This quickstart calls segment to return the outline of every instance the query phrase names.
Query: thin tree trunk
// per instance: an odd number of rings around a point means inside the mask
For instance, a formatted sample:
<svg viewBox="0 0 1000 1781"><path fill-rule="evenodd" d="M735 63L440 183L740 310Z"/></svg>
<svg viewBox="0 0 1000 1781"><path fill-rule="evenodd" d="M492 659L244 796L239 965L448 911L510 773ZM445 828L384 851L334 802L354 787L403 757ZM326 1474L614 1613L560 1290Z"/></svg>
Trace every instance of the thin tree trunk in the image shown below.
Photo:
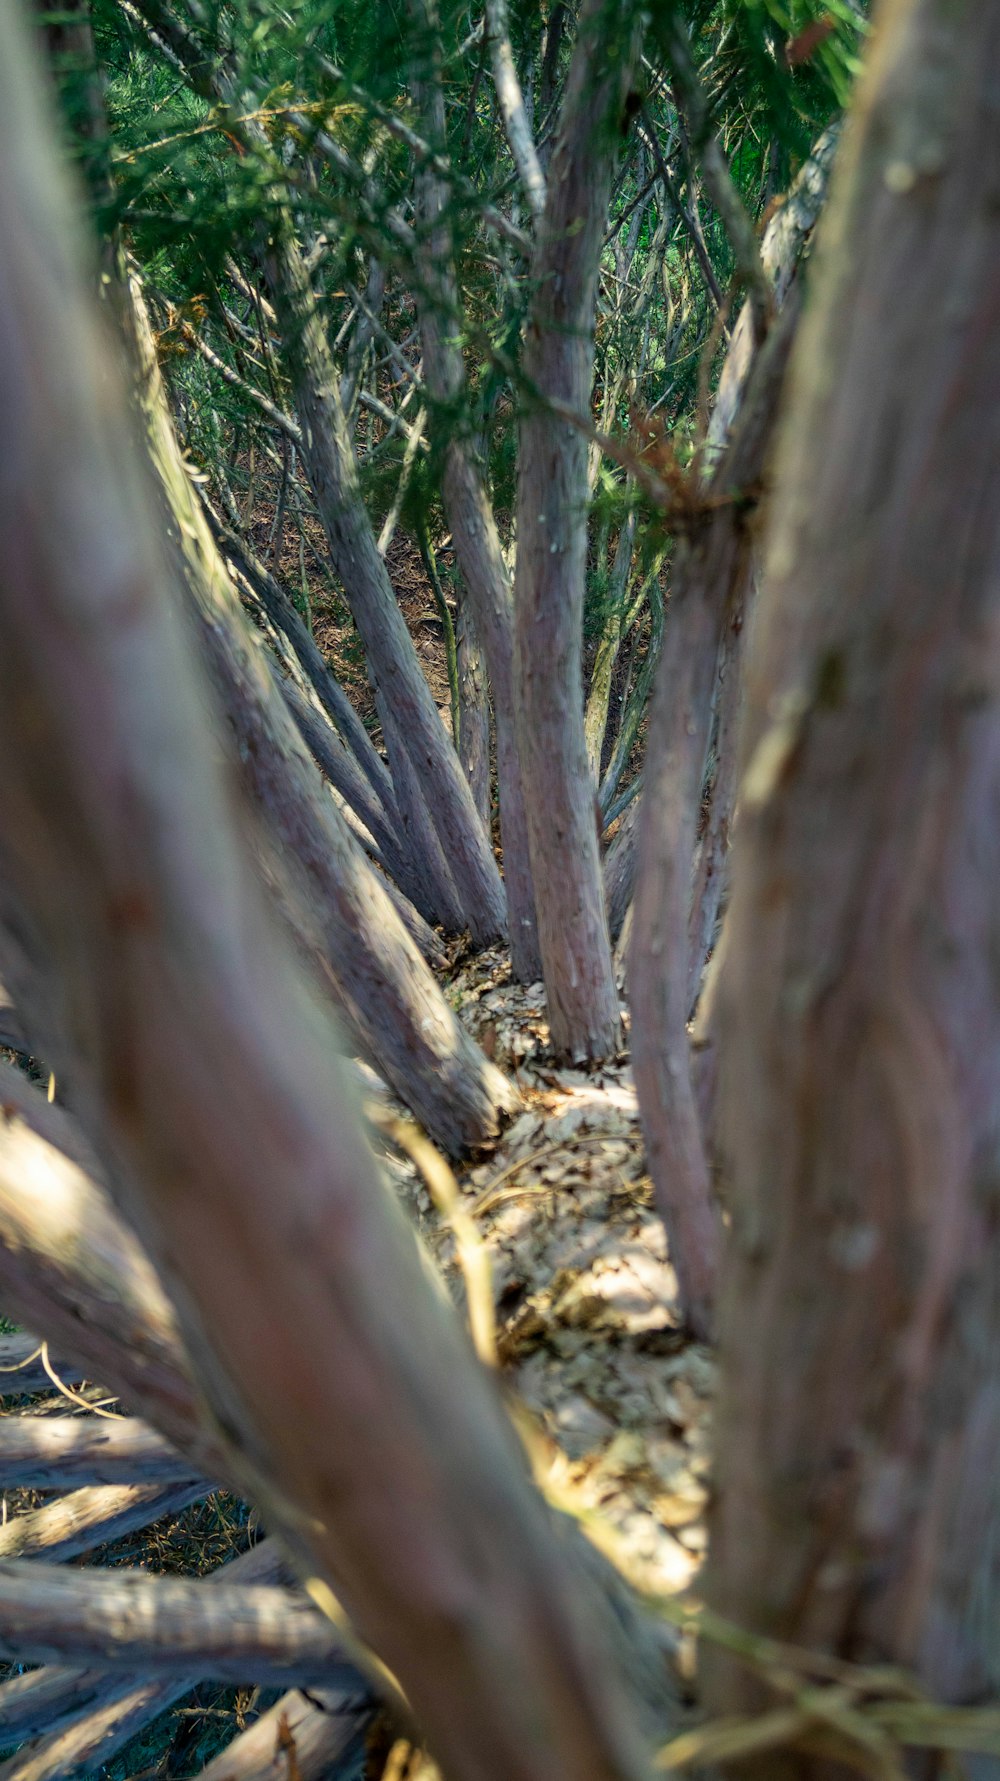
<svg viewBox="0 0 1000 1781"><path fill-rule="evenodd" d="M205 715L210 705L152 522L115 379L89 309L70 205L52 160L52 127L19 14L0 13L0 436L4 649L0 656L0 803L4 896L31 931L39 1013L57 1069L72 1077L81 1112L173 1290L214 1422L250 1495L299 1556L315 1598L336 1613L333 1594L400 1681L441 1762L456 1781L604 1781L645 1772L631 1691L615 1658L613 1622L530 1483L517 1439L443 1297L431 1285L413 1235L359 1134L328 1020L297 972L246 860L232 783ZM64 1024L54 1017L51 981L59 978Z"/></svg>
<svg viewBox="0 0 1000 1781"><path fill-rule="evenodd" d="M897 0L878 15L870 65L846 134L795 367L778 468L778 497L747 679L750 696L723 997L725 1136L732 1177L733 1228L721 1325L724 1367L708 1597L740 1626L845 1657L907 1666L934 1698L961 1702L995 1698L1000 1461L997 1158L1000 1021L998 628L1000 624L1000 118L1000 3ZM738 1712L761 1701L748 1672L719 1657L706 1667L712 1708ZM741 1773L776 1778L830 1773L818 1759L789 1751L747 1764Z"/></svg>
<svg viewBox="0 0 1000 1781"><path fill-rule="evenodd" d="M620 530L611 573L605 617L597 647L584 716L584 733L592 781L596 787L600 780L601 761L608 721L613 674L624 634L625 602L636 528L636 516L633 512L628 514Z"/></svg>
<svg viewBox="0 0 1000 1781"><path fill-rule="evenodd" d="M72 1766L69 1757L82 1764L90 1744L95 1742L104 1760L111 1754L110 1739L127 1728L126 1737L198 1684L198 1676L142 1678L119 1671L46 1665L27 1674L12 1677L0 1684L0 1743L7 1745L44 1737L45 1744L32 1750L38 1781L66 1773ZM214 1591L220 1584L229 1590L239 1584L274 1585L290 1582L290 1567L276 1540L267 1539L219 1568L200 1582L200 1587ZM0 1767L1 1781L8 1781L8 1770ZM62 1769L49 1767L54 1760L62 1761Z"/></svg>
<svg viewBox="0 0 1000 1781"><path fill-rule="evenodd" d="M712 504L702 517L700 533L679 545L673 567L673 587L646 746L643 803L629 961L633 1065L650 1167L678 1281L681 1312L689 1326L702 1338L710 1334L721 1234L691 1077L688 1033L692 882L698 821L711 726L713 685L725 625L741 607L753 564L752 536L744 513L761 481L796 319L795 305L787 305L760 354L738 433L711 486Z"/></svg>
<svg viewBox="0 0 1000 1781"><path fill-rule="evenodd" d="M350 754L325 716L295 681L285 678L275 662L275 679L301 734L313 757L331 785L365 827L371 841L377 845L381 861L389 872L405 874L398 838L389 825L382 809L365 791L365 782L361 780ZM414 910L425 931L430 932L428 925Z"/></svg>
<svg viewBox="0 0 1000 1781"><path fill-rule="evenodd" d="M467 597L459 601L456 632L459 704L458 747L461 761L472 789L477 809L485 826L489 829L491 803L490 707L484 662Z"/></svg>
<svg viewBox="0 0 1000 1781"><path fill-rule="evenodd" d="M637 48L630 23L602 0L585 0L531 270L533 293L525 340L522 371L534 394L521 413L517 516L515 683L516 720L540 945L552 1042L558 1051L583 1059L605 1057L621 1044L621 1019L602 893L597 825L584 734L582 703L582 622L586 557L587 443L582 433L545 406L552 397L584 416L590 411L597 274L618 140L617 127Z"/></svg>
<svg viewBox="0 0 1000 1781"><path fill-rule="evenodd" d="M486 655L493 700L497 771L512 970L517 982L534 982L540 979L541 970L522 778L515 733L513 655L513 595L492 509L479 466L472 457L471 447L456 438L447 447L443 478L443 495L464 585Z"/></svg>
<svg viewBox="0 0 1000 1781"><path fill-rule="evenodd" d="M603 824L607 824L609 811L614 801L618 786L632 756L646 711L651 689L655 682L662 643L664 620L664 607L657 576L650 581L650 632L645 656L628 698L617 737L600 786L599 803Z"/></svg>
<svg viewBox="0 0 1000 1781"><path fill-rule="evenodd" d="M468 926L476 943L488 943L506 933L505 904L498 869L457 756L443 728L389 580L357 484L357 470L326 341L297 244L286 227L264 257L273 298L283 325L304 437L302 454L335 567L342 581L372 670L380 716L404 827L418 819L406 803L396 763L400 751L408 755L446 862L451 884L437 880L427 888L448 923ZM418 833L415 866L422 866Z"/></svg>
<svg viewBox="0 0 1000 1781"><path fill-rule="evenodd" d="M486 24L494 83L505 132L517 173L533 217L537 223L544 209L546 192L545 177L538 157L531 126L515 64L510 40L506 0L486 0Z"/></svg>
<svg viewBox="0 0 1000 1781"><path fill-rule="evenodd" d="M368 779L387 817L396 828L398 819L392 780L363 725L283 588L255 556L246 541L223 526L211 506L206 501L205 508L210 527L223 553L244 575L258 596L270 620L287 638L322 707L352 753L356 762Z"/></svg>
<svg viewBox="0 0 1000 1781"><path fill-rule="evenodd" d="M638 794L625 813L617 833L607 852L603 867L603 881L610 936L614 943L619 939L634 892L638 853L638 832L642 794Z"/></svg>
<svg viewBox="0 0 1000 1781"><path fill-rule="evenodd" d="M715 769L708 791L708 809L697 853L689 919L688 1011L694 1015L707 959L713 946L727 877L731 822L738 783L738 722L742 705L743 649L748 606L753 600L754 566L750 566L742 603L731 613L720 651L715 698Z"/></svg>
<svg viewBox="0 0 1000 1781"><path fill-rule="evenodd" d="M419 180L421 208L431 230L422 260L423 292L418 294L427 389L438 406L446 433L443 458L442 495L466 595L485 656L493 697L497 775L512 972L517 982L535 982L541 974L524 798L514 719L514 623L511 581L468 416L470 397L462 353L455 337L459 300L453 249L445 219L448 191L430 169ZM444 99L436 66L417 87L433 140L444 140Z"/></svg>
<svg viewBox="0 0 1000 1781"><path fill-rule="evenodd" d="M128 316L140 380L140 407L175 538L178 559L198 613L205 652L236 738L244 778L289 862L307 886L320 918L330 980L366 1052L436 1140L455 1155L496 1133L500 1113L517 1099L503 1077L484 1057L461 1026L326 791L263 660L194 496L176 446L137 280L130 279Z"/></svg>
<svg viewBox="0 0 1000 1781"><path fill-rule="evenodd" d="M238 1683L256 1682L273 1686L298 1680L330 1685L341 1679L357 1686L357 1672L345 1663L342 1643L330 1619L312 1604L303 1590L256 1583L226 1584L209 1589L198 1579L149 1575L140 1569L73 1569L38 1563L15 1562L5 1556L0 1566L0 1653L5 1661L69 1664L134 1672L145 1668Z"/></svg>

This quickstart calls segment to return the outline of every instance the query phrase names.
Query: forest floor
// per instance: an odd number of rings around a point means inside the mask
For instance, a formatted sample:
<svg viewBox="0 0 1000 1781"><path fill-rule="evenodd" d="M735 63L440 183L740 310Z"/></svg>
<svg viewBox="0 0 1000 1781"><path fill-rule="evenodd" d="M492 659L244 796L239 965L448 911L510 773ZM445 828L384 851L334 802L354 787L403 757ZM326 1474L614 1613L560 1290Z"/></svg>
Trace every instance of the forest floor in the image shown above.
<svg viewBox="0 0 1000 1781"><path fill-rule="evenodd" d="M692 1583L705 1549L709 1431L714 1379L712 1354L680 1332L675 1314L676 1284L662 1222L654 1210L628 1054L592 1072L563 1068L551 1056L542 985L513 984L506 952L495 948L446 973L445 992L478 1044L518 1085L525 1107L493 1149L457 1175L458 1189L488 1256L492 1276L498 1357L507 1382L537 1422L536 1467L543 1452L549 1494L573 1508L639 1586L656 1594L675 1593ZM387 552L387 568L442 720L449 722L449 690L442 629L417 546L401 530ZM314 634L378 741L373 699L349 615L306 562ZM414 1165L390 1149L385 1162L459 1303L465 1293L454 1245ZM261 490L257 506L259 547L264 549L273 521L274 491ZM299 563L288 534L280 567L285 586L295 586ZM318 527L308 520L312 565L321 560L323 546Z"/></svg>
<svg viewBox="0 0 1000 1781"><path fill-rule="evenodd" d="M542 986L513 984L506 954L498 949L468 961L448 985L449 996L469 1030L517 1084L525 1104L492 1151L456 1176L461 1202L488 1257L492 1280L497 1354L506 1381L537 1423L534 1459L552 1498L575 1513L638 1587L655 1595L672 1594L691 1585L705 1552L711 1414L715 1374L711 1351L684 1335L675 1316L676 1282L646 1166L635 1090L627 1054L590 1071L560 1066L551 1053ZM415 1165L390 1151L386 1165L460 1306L466 1302L461 1257L450 1220L443 1222Z"/></svg>

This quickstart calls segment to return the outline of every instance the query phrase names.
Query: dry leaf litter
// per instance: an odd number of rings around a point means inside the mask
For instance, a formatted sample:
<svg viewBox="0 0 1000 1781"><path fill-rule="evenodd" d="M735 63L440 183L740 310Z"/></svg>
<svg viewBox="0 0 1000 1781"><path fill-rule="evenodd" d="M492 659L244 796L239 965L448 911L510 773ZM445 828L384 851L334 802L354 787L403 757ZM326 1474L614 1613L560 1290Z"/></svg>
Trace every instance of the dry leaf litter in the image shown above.
<svg viewBox="0 0 1000 1781"><path fill-rule="evenodd" d="M637 1586L660 1596L690 1586L704 1556L711 1409L715 1374L712 1354L680 1332L675 1310L676 1284L662 1223L653 1206L631 1069L624 1058L587 1071L558 1065L550 1052L543 987L512 984L506 956L500 952L479 957L453 978L447 993L472 1034L517 1083L525 1105L491 1153L458 1176L459 1191L490 1258L500 1360L507 1382L543 1431L548 1487L588 1522ZM455 1244L413 1163L390 1150L388 1170L459 1303L465 1298Z"/></svg>

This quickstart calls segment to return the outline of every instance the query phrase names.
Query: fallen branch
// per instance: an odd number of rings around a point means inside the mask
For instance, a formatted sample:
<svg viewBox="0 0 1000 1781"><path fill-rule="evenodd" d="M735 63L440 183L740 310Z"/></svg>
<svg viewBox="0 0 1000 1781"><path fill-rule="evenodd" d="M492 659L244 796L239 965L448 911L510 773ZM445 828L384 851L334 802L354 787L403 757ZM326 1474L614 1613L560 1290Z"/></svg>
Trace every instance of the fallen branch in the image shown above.
<svg viewBox="0 0 1000 1781"><path fill-rule="evenodd" d="M187 1482L130 1486L112 1485L81 1489L11 1519L0 1530L0 1560L23 1560L40 1557L51 1562L65 1561L153 1524L167 1514L177 1513L210 1492L213 1487L203 1480L192 1481L189 1476Z"/></svg>
<svg viewBox="0 0 1000 1781"><path fill-rule="evenodd" d="M133 1484L177 1484L191 1479L191 1464L146 1423L134 1418L59 1417L31 1418L9 1416L0 1420L0 1481L5 1489L28 1486L44 1489L66 1489L83 1486Z"/></svg>
<svg viewBox="0 0 1000 1781"><path fill-rule="evenodd" d="M197 1580L148 1575L137 1571L64 1570L44 1564L0 1561L0 1655L5 1661L61 1664L75 1661L134 1673L139 1668L237 1683L281 1684L293 1681L357 1687L357 1671L344 1661L342 1641L330 1622L300 1591L274 1586L220 1586L209 1591Z"/></svg>

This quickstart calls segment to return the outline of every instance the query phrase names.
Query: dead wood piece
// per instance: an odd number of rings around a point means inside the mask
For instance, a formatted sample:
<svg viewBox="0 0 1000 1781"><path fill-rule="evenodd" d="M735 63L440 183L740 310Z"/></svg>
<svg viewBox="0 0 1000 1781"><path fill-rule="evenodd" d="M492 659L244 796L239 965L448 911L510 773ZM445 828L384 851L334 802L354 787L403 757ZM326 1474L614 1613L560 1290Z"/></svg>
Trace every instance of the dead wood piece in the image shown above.
<svg viewBox="0 0 1000 1781"><path fill-rule="evenodd" d="M211 1491L212 1486L202 1480L190 1481L170 1484L114 1485L81 1489L12 1519L0 1531L0 1560L18 1560L41 1556L52 1562L66 1560L123 1537L189 1505Z"/></svg>
<svg viewBox="0 0 1000 1781"><path fill-rule="evenodd" d="M331 1622L298 1591L274 1586L218 1587L209 1592L199 1581L127 1571L73 1571L40 1563L0 1560L0 1651L5 1661L40 1663L77 1661L131 1673L139 1668L234 1682L269 1684L294 1681L356 1686L357 1671L344 1663L342 1643Z"/></svg>
<svg viewBox="0 0 1000 1781"><path fill-rule="evenodd" d="M116 1703L118 1711L114 1726L129 1719L128 1737L140 1727L134 1722L141 1703L151 1702L149 1678L98 1668L80 1668L51 1664L0 1684L0 1742L6 1744L52 1736L71 1721L79 1724L79 1736L74 1748L78 1762L86 1742L88 1721L100 1719L99 1741L103 1757L110 1753L107 1742L113 1727L106 1710ZM265 1540L200 1581L206 1590L254 1583L266 1586L289 1583L291 1574L286 1557L275 1541ZM151 1708L149 1718L162 1711L193 1686L199 1678L170 1677L154 1679L167 1697Z"/></svg>
<svg viewBox="0 0 1000 1781"><path fill-rule="evenodd" d="M63 1490L80 1486L181 1483L191 1479L191 1464L147 1424L133 1418L83 1417L66 1416L37 1419L9 1416L0 1420L0 1487L28 1486Z"/></svg>
<svg viewBox="0 0 1000 1781"><path fill-rule="evenodd" d="M292 1691L237 1738L202 1771L201 1781L273 1781L277 1772L286 1781L319 1781L336 1773L363 1738L372 1709L369 1697L344 1690Z"/></svg>

